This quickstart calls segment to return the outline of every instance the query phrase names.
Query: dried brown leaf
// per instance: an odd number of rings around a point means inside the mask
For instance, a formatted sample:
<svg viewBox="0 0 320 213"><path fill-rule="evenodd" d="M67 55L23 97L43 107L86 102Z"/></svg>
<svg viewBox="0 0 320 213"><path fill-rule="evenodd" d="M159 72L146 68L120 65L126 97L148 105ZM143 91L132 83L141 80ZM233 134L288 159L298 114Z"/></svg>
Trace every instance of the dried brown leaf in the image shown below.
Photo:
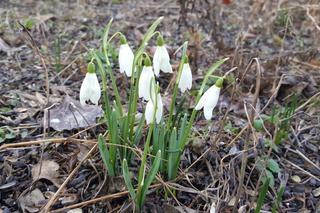
<svg viewBox="0 0 320 213"><path fill-rule="evenodd" d="M101 106L89 105L84 105L86 106L81 105L79 101L75 100L67 95L64 99L62 103L56 106L49 110L50 126L54 129L58 131L75 129L76 128L84 128L96 124L96 117L101 117L103 112Z"/></svg>
<svg viewBox="0 0 320 213"><path fill-rule="evenodd" d="M18 201L20 205L23 212L28 212L32 213L35 212L39 212L40 209L42 205L45 200L45 198L41 191L37 188L36 189L29 193L19 198Z"/></svg>
<svg viewBox="0 0 320 213"><path fill-rule="evenodd" d="M59 187L60 185L60 181L58 178L58 172L59 166L55 161L49 160L43 160L43 161L38 163L37 165L32 168L32 177L33 181L35 181L39 179L46 179L50 181L54 184Z"/></svg>

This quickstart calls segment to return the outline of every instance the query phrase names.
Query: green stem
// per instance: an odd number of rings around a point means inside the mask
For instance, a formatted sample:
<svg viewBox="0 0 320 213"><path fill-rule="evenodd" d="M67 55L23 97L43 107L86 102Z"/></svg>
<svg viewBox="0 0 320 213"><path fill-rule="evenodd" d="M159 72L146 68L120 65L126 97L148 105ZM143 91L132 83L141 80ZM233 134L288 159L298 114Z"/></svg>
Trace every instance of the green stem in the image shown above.
<svg viewBox="0 0 320 213"><path fill-rule="evenodd" d="M180 64L178 70L178 74L174 89L173 94L172 100L171 102L169 114L167 126L166 132L170 132L169 131L171 127L173 113L176 100L176 98L178 91L178 87L180 80L183 67L184 64L187 56L186 54L187 50L188 42L184 42L183 47L182 60L181 58Z"/></svg>
<svg viewBox="0 0 320 213"><path fill-rule="evenodd" d="M153 118L151 123L149 127L146 143L145 143L143 155L140 168L139 171L138 184L138 188L137 192L138 196L136 197L140 198L141 197L141 193L140 193L143 186L144 172L145 170L146 158L149 151L150 146L151 136L153 131L154 125L154 123L156 119L156 113L158 109L157 102L158 102L157 98L159 90L159 89L158 85L155 89L155 96L154 109ZM151 99L150 101L152 101Z"/></svg>
<svg viewBox="0 0 320 213"><path fill-rule="evenodd" d="M107 74L109 74L111 79L112 87L113 88L116 100L116 103L120 111L120 114L122 118L123 112L122 106L121 104L121 100L116 83L116 81L111 69L111 65L108 56L107 49L109 45L108 36L109 32L112 22L113 19L111 19L107 25L104 33L102 44L103 53L105 57L107 69Z"/></svg>
<svg viewBox="0 0 320 213"><path fill-rule="evenodd" d="M217 62L210 67L203 81L200 89L197 96L195 104L196 103L198 103L200 99L207 82L211 74L220 66L226 61L230 58L226 58ZM195 118L196 113L196 109L194 108L192 112L191 117L188 124L187 129L186 129L180 145L180 151L183 152L190 130Z"/></svg>
<svg viewBox="0 0 320 213"><path fill-rule="evenodd" d="M111 121L110 116L111 112L110 103L108 97L108 92L107 81L105 71L102 63L98 55L93 51L91 53L92 57L93 56L97 63L99 68L100 75L102 80L102 84L103 88L102 91L104 103L104 108L105 108L104 112L104 116L107 122L109 128L111 125Z"/></svg>
<svg viewBox="0 0 320 213"><path fill-rule="evenodd" d="M134 94L135 83L134 76L134 72L131 77L130 91L129 94L129 106L128 110L127 119L125 120L124 135L123 134L124 143L127 143L127 139L129 131L129 125L131 128L132 124L130 123L134 122L134 114L136 110L137 102L137 90ZM133 66L132 65L132 70L133 72L139 59L143 53L146 46L148 42L152 37L156 28L160 23L163 18L164 17L160 17L151 25L144 36L140 46L137 51L134 55ZM134 100L134 103L131 102Z"/></svg>

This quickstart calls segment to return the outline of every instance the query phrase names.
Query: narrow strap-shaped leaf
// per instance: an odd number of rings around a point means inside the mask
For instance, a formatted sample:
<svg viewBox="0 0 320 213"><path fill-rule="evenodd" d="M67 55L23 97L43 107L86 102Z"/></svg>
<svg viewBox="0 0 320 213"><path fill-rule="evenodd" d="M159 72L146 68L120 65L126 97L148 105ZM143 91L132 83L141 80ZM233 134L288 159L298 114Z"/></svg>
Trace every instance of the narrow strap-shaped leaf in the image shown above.
<svg viewBox="0 0 320 213"><path fill-rule="evenodd" d="M270 178L267 178L265 182L262 187L261 192L260 190L259 196L257 202L257 206L255 210L255 213L259 213L261 209L265 199L266 195L268 191L270 180Z"/></svg>
<svg viewBox="0 0 320 213"><path fill-rule="evenodd" d="M114 172L116 168L116 153L117 147L114 145L118 144L119 140L119 134L117 122L119 120L117 114L118 113L114 110L111 115L111 121L112 119L111 126L112 127L109 131L113 132L112 133L112 137L110 141L111 142L111 146L109 147L110 159L110 164L112 165Z"/></svg>
<svg viewBox="0 0 320 213"><path fill-rule="evenodd" d="M149 187L153 181L158 171L160 165L161 157L161 151L160 149L157 153L156 157L153 163L150 172L149 170L149 174L145 180L140 197L141 197L139 204L141 209L145 200L146 195L149 188Z"/></svg>
<svg viewBox="0 0 320 213"><path fill-rule="evenodd" d="M272 213L276 213L278 208L281 201L281 199L283 195L285 188L285 184L281 184L280 188L277 194L277 198L275 203L274 204L272 209Z"/></svg>
<svg viewBox="0 0 320 213"><path fill-rule="evenodd" d="M108 149L105 142L104 138L102 134L99 134L98 141L99 150L103 161L105 166L107 169L110 176L115 176L115 173L113 168L110 162L110 157Z"/></svg>
<svg viewBox="0 0 320 213"><path fill-rule="evenodd" d="M122 165L122 170L124 179L130 195L132 200L135 202L136 200L136 194L132 185L130 177L129 172L127 161L128 160L124 159Z"/></svg>
<svg viewBox="0 0 320 213"><path fill-rule="evenodd" d="M155 155L159 149L159 143L158 145L159 139L159 135L161 126L157 124L155 124L153 130L152 136L153 140L152 138L153 143L152 148L152 154Z"/></svg>
<svg viewBox="0 0 320 213"><path fill-rule="evenodd" d="M176 128L174 128L171 134L169 145L168 156L168 179L170 180L174 179L177 173L176 168L177 170L177 163L176 165L177 160L176 160L180 155L179 149L179 145L177 139L177 137Z"/></svg>
<svg viewBox="0 0 320 213"><path fill-rule="evenodd" d="M188 124L187 121L187 115L185 112L183 119L182 117L182 121L180 127L178 138L179 146L181 142L181 141L186 130L187 124Z"/></svg>

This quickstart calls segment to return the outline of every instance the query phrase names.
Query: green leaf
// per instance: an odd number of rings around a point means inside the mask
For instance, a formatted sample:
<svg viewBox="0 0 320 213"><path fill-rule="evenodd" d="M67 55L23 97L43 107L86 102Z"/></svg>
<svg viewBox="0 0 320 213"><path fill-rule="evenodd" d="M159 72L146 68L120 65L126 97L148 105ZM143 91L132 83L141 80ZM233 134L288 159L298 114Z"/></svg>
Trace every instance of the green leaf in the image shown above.
<svg viewBox="0 0 320 213"><path fill-rule="evenodd" d="M6 139L12 139L16 138L16 134L13 132L8 132L10 133L6 133L5 136Z"/></svg>
<svg viewBox="0 0 320 213"><path fill-rule="evenodd" d="M136 194L132 185L130 177L129 172L127 161L128 160L124 159L122 165L122 170L124 179L128 189L130 195L132 200L135 202L136 200Z"/></svg>
<svg viewBox="0 0 320 213"><path fill-rule="evenodd" d="M159 18L150 26L145 34L140 46L135 55L137 59L138 58L139 58L142 53L143 53L144 49L146 46L148 42L152 37L155 30L160 23L163 18L164 17L161 17Z"/></svg>
<svg viewBox="0 0 320 213"><path fill-rule="evenodd" d="M5 133L5 132L3 128L0 128L0 137L4 137Z"/></svg>
<svg viewBox="0 0 320 213"><path fill-rule="evenodd" d="M274 143L272 143L274 142L269 139L265 139L265 143L266 147L271 147L274 151L278 152L278 148L276 144Z"/></svg>
<svg viewBox="0 0 320 213"><path fill-rule="evenodd" d="M11 111L11 108L9 107L0 107L0 114L7 113Z"/></svg>
<svg viewBox="0 0 320 213"><path fill-rule="evenodd" d="M264 202L266 195L267 194L270 181L270 178L267 178L263 185L261 190L259 194L259 196L257 202L257 206L255 210L255 213L259 213Z"/></svg>
<svg viewBox="0 0 320 213"><path fill-rule="evenodd" d="M33 21L31 19L27 19L26 21L25 19L24 26L26 29L31 30L33 26Z"/></svg>
<svg viewBox="0 0 320 213"><path fill-rule="evenodd" d="M285 189L285 184L281 184L280 188L277 194L277 198L275 203L274 204L272 209L272 213L276 213L280 203L282 197Z"/></svg>
<svg viewBox="0 0 320 213"><path fill-rule="evenodd" d="M110 176L115 176L115 172L113 167L111 163L110 164L110 159L109 150L107 148L104 138L102 134L99 134L98 140L98 144L100 153L101 156L105 166L107 169Z"/></svg>
<svg viewBox="0 0 320 213"><path fill-rule="evenodd" d="M275 160L271 159L268 159L267 164L267 168L273 172L274 173L279 173L280 171L279 165L278 164Z"/></svg>
<svg viewBox="0 0 320 213"><path fill-rule="evenodd" d="M141 200L139 202L140 208L140 210L142 206L143 206L147 192L157 173L160 165L161 157L161 151L160 149L157 153L156 157L153 163L150 172L149 170L149 174L144 182L144 183L141 194Z"/></svg>
<svg viewBox="0 0 320 213"><path fill-rule="evenodd" d="M263 173L262 177L262 181L264 184L269 177L270 180L269 186L271 187L274 187L275 182L273 174L269 170L265 170L265 173Z"/></svg>
<svg viewBox="0 0 320 213"><path fill-rule="evenodd" d="M113 133L109 136L112 136L112 138L110 138L111 146L109 146L109 157L110 157L109 161L113 169L113 170L115 174L116 156L116 146L113 145L118 144L119 140L119 133L118 122L120 119L118 116L117 112L114 109L111 115L111 125L109 131Z"/></svg>
<svg viewBox="0 0 320 213"><path fill-rule="evenodd" d="M180 161L180 153L179 144L177 140L177 137L176 128L174 128L171 134L168 151L168 180L172 180L176 178L178 167L178 165Z"/></svg>

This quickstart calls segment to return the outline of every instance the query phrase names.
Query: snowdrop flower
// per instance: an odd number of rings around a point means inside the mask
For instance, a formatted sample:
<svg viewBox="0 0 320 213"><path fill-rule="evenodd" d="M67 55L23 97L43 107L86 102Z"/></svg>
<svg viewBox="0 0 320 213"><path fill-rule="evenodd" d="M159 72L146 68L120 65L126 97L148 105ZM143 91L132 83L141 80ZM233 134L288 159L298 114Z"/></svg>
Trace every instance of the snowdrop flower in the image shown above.
<svg viewBox="0 0 320 213"><path fill-rule="evenodd" d="M155 75L158 77L161 70L166 73L172 73L172 67L170 63L170 58L167 50L164 44L163 38L160 34L157 39L157 45L153 59L153 66Z"/></svg>
<svg viewBox="0 0 320 213"><path fill-rule="evenodd" d="M151 64L150 58L147 56L144 61L144 66L141 73L139 83L139 88L138 95L139 93L139 98L142 98L147 101L150 99L150 82L154 76Z"/></svg>
<svg viewBox="0 0 320 213"><path fill-rule="evenodd" d="M163 105L160 93L156 94L156 87L154 82L154 78L152 78L150 83L151 87L150 92L150 98L147 104L145 113L146 123L149 124L153 123L154 121L154 113L156 109L156 114L155 119L157 124L159 124L161 120L163 112ZM156 100L155 98L156 96Z"/></svg>
<svg viewBox="0 0 320 213"><path fill-rule="evenodd" d="M219 98L220 90L223 84L223 78L219 78L214 85L209 88L202 96L194 109L199 110L203 108L204 112L204 117L205 115L206 120L210 120L212 117L212 113L214 108L217 104Z"/></svg>
<svg viewBox="0 0 320 213"><path fill-rule="evenodd" d="M119 60L120 72L123 73L125 72L128 77L131 77L132 73L132 68L133 64L134 56L133 52L129 46L126 39L123 35L121 35L120 40L121 46L120 44L119 55Z"/></svg>
<svg viewBox="0 0 320 213"><path fill-rule="evenodd" d="M188 64L188 59L187 59L183 66L181 75L180 80L178 86L182 93L184 93L187 89L190 90L192 86L192 74L189 63Z"/></svg>
<svg viewBox="0 0 320 213"><path fill-rule="evenodd" d="M93 62L90 62L88 65L87 69L88 71L82 83L80 90L80 103L83 105L85 105L88 100L97 105L99 100L101 96L101 91L100 87L95 70L95 66Z"/></svg>

